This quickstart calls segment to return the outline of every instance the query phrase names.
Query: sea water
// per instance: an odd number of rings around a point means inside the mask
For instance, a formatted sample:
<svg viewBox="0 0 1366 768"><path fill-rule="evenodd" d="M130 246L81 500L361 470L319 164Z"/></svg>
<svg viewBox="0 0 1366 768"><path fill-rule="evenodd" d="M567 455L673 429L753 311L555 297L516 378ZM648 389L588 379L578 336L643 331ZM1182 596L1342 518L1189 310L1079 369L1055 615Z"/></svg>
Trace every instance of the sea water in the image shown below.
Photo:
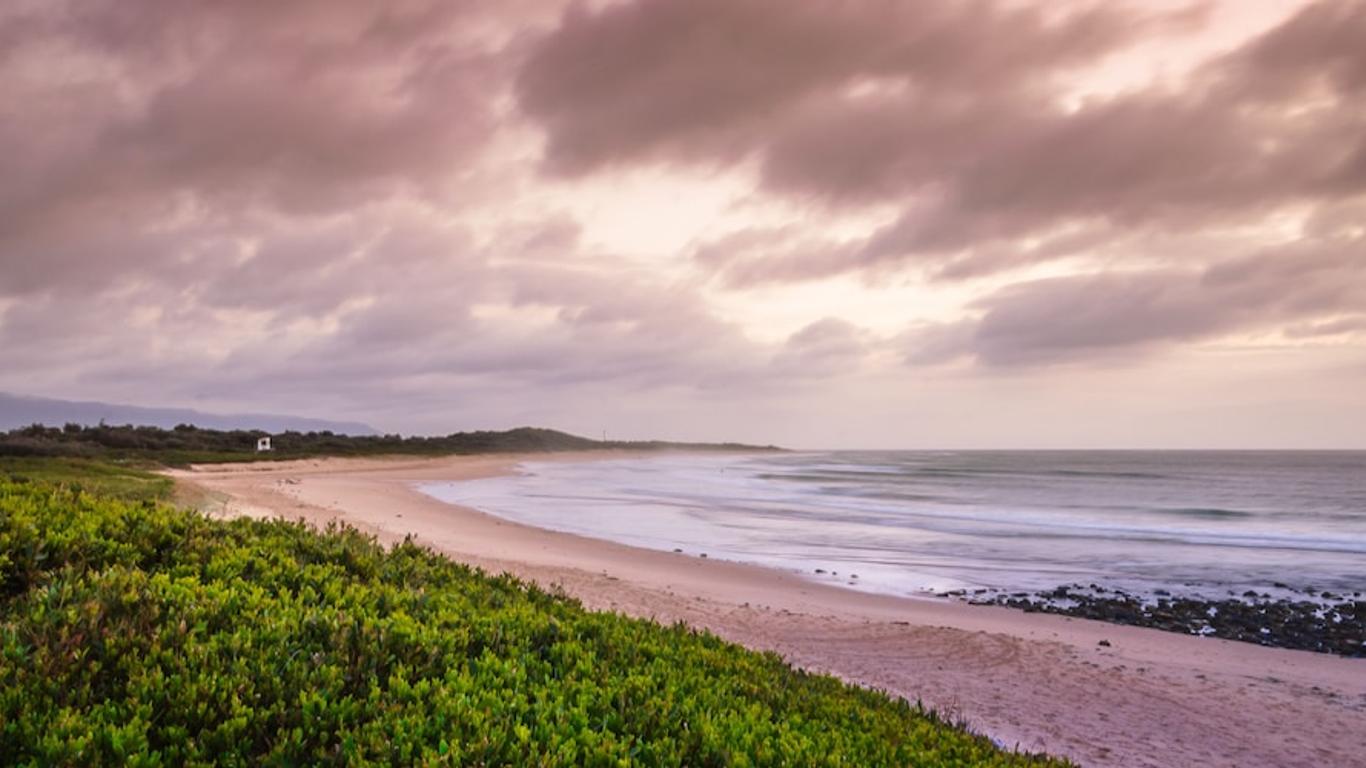
<svg viewBox="0 0 1366 768"><path fill-rule="evenodd" d="M1289 590L1366 591L1366 452L1082 451L866 451L752 454L679 455L583 462L526 462L514 476L421 486L430 495L518 522L640 546L777 567L861 589L901 594L981 588L1038 592L1066 584L1093 584L1149 595L1158 590L1213 599L1250 590L1282 594Z"/></svg>

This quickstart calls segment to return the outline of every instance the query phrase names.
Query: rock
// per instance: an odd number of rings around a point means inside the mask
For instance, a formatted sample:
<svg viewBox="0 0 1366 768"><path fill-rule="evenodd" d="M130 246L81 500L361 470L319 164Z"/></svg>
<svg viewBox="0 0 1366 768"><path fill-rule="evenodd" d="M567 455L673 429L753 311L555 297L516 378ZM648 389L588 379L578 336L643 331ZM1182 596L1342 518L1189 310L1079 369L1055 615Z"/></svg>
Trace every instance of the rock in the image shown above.
<svg viewBox="0 0 1366 768"><path fill-rule="evenodd" d="M1033 594L997 592L989 589L973 590L984 597L968 601L975 605L999 605L1029 612L1044 612L1153 628L1186 634L1208 635L1271 646L1332 653L1366 659L1366 600L1349 600L1330 593L1323 599L1317 591L1306 600L1272 599L1249 589L1244 597L1215 600L1165 596L1151 603L1116 590L1094 587L1094 594L1080 594L1061 587Z"/></svg>

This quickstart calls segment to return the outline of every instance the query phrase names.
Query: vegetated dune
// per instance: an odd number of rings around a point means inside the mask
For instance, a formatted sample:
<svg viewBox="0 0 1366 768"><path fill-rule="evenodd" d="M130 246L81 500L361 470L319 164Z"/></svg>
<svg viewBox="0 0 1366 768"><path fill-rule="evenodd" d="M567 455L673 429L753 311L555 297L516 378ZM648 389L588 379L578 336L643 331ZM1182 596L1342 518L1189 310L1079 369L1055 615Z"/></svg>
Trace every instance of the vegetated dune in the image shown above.
<svg viewBox="0 0 1366 768"><path fill-rule="evenodd" d="M169 764L229 762L539 765L1062 765L1058 760L1007 753L911 704L828 677L795 671L774 654L755 653L695 630L584 610L575 602L505 577L490 577L405 541L389 551L352 529L317 530L279 520L216 520L152 500L156 486L137 487L128 501L45 481L0 479L0 643L0 762L7 764Z"/></svg>

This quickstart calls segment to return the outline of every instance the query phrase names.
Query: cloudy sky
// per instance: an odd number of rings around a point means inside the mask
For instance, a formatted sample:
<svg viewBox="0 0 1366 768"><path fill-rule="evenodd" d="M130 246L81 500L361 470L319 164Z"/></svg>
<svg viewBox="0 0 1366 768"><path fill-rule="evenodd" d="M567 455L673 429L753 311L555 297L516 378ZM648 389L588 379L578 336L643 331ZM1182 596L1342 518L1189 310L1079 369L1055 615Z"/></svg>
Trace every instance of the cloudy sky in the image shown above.
<svg viewBox="0 0 1366 768"><path fill-rule="evenodd" d="M623 438L734 439L810 447L1366 447L1366 1L1082 2L852 0L370 1L9 0L0 14L0 392L54 397L359 419L391 432L428 433L534 424Z"/></svg>

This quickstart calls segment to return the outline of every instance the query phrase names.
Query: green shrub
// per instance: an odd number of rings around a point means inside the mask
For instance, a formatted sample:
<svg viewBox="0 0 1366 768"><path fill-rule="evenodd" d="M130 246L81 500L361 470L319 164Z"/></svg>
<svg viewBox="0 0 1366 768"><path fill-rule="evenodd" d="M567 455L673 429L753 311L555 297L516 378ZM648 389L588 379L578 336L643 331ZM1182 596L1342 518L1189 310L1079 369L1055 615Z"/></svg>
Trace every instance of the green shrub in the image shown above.
<svg viewBox="0 0 1366 768"><path fill-rule="evenodd" d="M1004 752L902 700L791 669L775 655L751 652L703 633L587 610L506 576L489 577L406 542L388 551L351 529L318 532L286 521L216 521L156 502L118 500L57 485L0 479L0 765L344 764L765 766L1014 765L1059 763Z"/></svg>
<svg viewBox="0 0 1366 768"><path fill-rule="evenodd" d="M0 478L18 481L32 481L66 486L104 496L111 496L126 500L163 500L169 497L173 484L169 478L135 466L78 458L4 456L0 453Z"/></svg>

